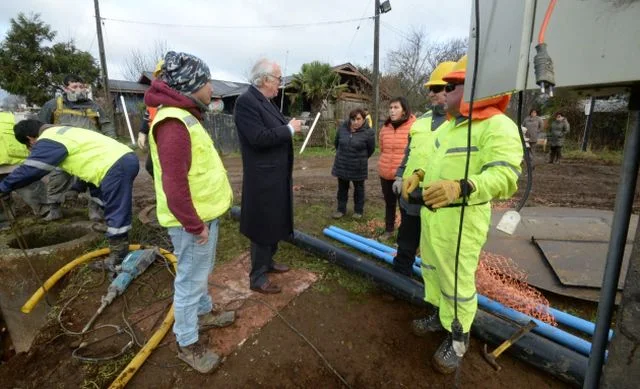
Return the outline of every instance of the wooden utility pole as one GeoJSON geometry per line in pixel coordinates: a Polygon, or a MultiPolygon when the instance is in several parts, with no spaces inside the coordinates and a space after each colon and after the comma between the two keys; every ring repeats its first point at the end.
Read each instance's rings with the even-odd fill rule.
{"type": "Polygon", "coordinates": [[[379,119],[379,50],[380,19],[380,0],[375,0],[375,4],[374,43],[373,73],[374,104],[372,117],[374,130],[377,134],[377,130],[379,119]]]}
{"type": "Polygon", "coordinates": [[[98,42],[100,59],[102,71],[103,85],[105,91],[106,101],[111,105],[111,99],[109,86],[108,82],[108,78],[107,65],[104,46],[101,24],[101,19],[99,5],[99,0],[94,0],[97,34],[98,42]]]}

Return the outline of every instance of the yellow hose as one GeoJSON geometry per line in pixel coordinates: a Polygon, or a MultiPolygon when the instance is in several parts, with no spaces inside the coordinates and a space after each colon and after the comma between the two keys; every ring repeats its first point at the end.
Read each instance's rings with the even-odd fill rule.
{"type": "MultiPolygon", "coordinates": [[[[160,326],[148,341],[112,383],[109,388],[124,388],[128,382],[139,369],[164,337],[172,325],[174,318],[174,310],[172,305],[164,320],[160,326]]],[[[97,257],[106,255],[110,253],[110,249],[106,248],[93,251],[78,257],[61,268],[48,279],[44,283],[43,287],[39,288],[23,306],[20,310],[24,313],[30,313],[34,306],[43,298],[45,291],[50,289],[53,285],[74,268],[97,257]]],[[[160,253],[171,262],[177,272],[177,259],[172,253],[164,249],[160,248],[160,253]]],[[[144,247],[138,244],[128,246],[130,251],[137,250],[144,247]]]]}

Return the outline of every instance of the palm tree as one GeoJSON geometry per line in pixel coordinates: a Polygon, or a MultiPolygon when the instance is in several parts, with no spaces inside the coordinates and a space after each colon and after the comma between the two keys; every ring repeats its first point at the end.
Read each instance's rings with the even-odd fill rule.
{"type": "Polygon", "coordinates": [[[297,98],[305,97],[310,101],[312,112],[318,112],[322,110],[324,101],[328,99],[337,99],[341,93],[347,89],[347,84],[340,84],[340,76],[335,72],[329,64],[316,61],[302,65],[300,73],[294,74],[290,85],[298,92],[288,94],[293,102],[297,98]]]}

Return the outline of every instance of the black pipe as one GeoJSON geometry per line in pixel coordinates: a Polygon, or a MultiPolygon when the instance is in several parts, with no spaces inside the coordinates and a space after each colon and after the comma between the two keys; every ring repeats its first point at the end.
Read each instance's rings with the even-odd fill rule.
{"type": "Polygon", "coordinates": [[[620,274],[633,204],[636,187],[640,156],[640,84],[632,89],[629,102],[630,118],[625,144],[621,174],[621,179],[618,186],[611,231],[602,286],[598,307],[595,331],[592,342],[592,351],[589,360],[588,369],[583,388],[588,389],[595,389],[599,387],[608,339],[607,335],[610,328],[618,282],[620,274]]]}
{"type": "MultiPolygon", "coordinates": [[[[394,295],[407,300],[414,305],[426,307],[427,303],[423,300],[424,292],[423,285],[409,278],[377,265],[375,262],[356,255],[346,250],[334,246],[329,243],[295,230],[293,236],[287,241],[296,246],[319,256],[331,262],[353,271],[375,282],[394,295]]],[[[533,333],[528,333],[508,349],[507,353],[542,370],[547,373],[575,386],[580,386],[584,380],[584,376],[587,364],[586,357],[533,333]]],[[[511,334],[517,330],[516,326],[494,315],[478,310],[472,328],[473,335],[485,342],[496,345],[501,343],[511,334]]],[[[231,214],[234,219],[239,220],[240,214],[240,207],[232,207],[231,214]]]]}

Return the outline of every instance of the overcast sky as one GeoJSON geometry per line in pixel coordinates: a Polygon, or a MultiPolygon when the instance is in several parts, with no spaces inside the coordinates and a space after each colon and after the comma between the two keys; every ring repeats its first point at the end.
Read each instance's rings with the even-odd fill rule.
{"type": "MultiPolygon", "coordinates": [[[[247,71],[258,58],[265,56],[279,61],[287,74],[298,72],[302,63],[319,60],[335,65],[346,62],[371,66],[373,59],[373,19],[332,24],[310,25],[314,23],[355,19],[373,16],[374,0],[190,0],[168,1],[100,0],[100,7],[109,75],[111,79],[124,79],[124,65],[133,49],[151,52],[156,42],[166,42],[168,49],[189,52],[200,57],[208,63],[214,78],[235,81],[245,81],[247,71]],[[251,26],[280,26],[300,23],[301,27],[255,28],[251,26]],[[213,26],[232,26],[235,28],[217,28],[213,26]]],[[[391,0],[392,11],[381,16],[381,66],[384,71],[387,61],[387,52],[402,45],[412,29],[423,29],[433,40],[468,36],[471,0],[428,1],[424,0],[391,0]]],[[[0,4],[0,38],[5,39],[9,26],[9,21],[20,12],[40,14],[42,20],[58,32],[56,41],[74,40],[78,48],[89,52],[99,60],[93,0],[32,0],[10,1],[2,0],[0,4]]]]}

